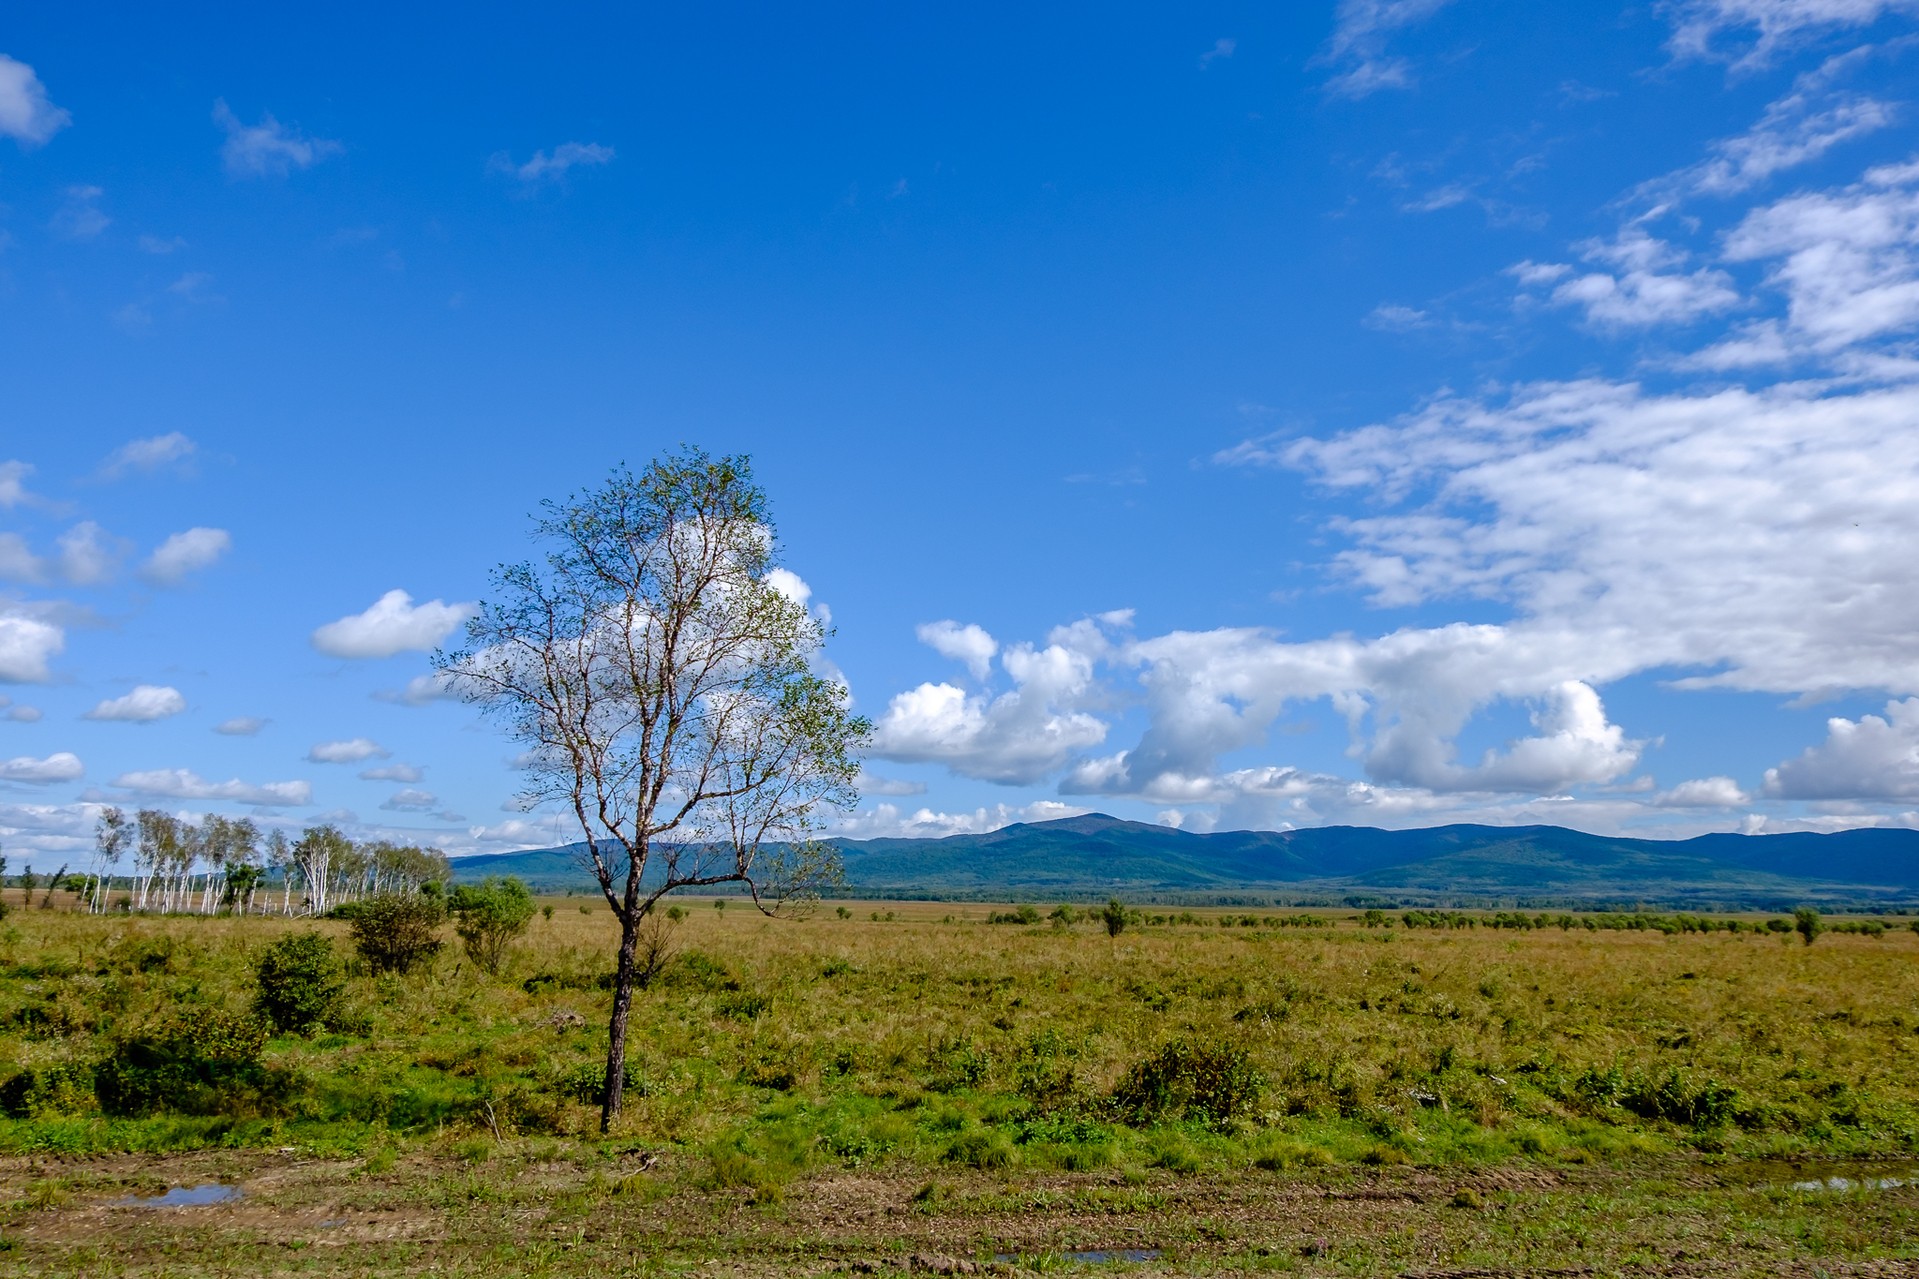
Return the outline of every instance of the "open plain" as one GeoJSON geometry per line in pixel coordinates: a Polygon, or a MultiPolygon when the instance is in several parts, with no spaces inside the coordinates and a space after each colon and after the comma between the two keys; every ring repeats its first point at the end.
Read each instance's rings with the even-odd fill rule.
{"type": "Polygon", "coordinates": [[[1704,932],[1697,917],[1476,914],[1441,922],[1347,912],[1271,915],[1148,908],[1111,937],[1097,918],[972,905],[828,902],[803,919],[768,920],[736,901],[693,901],[665,929],[672,954],[636,1003],[625,1113],[601,1136],[597,1108],[613,932],[602,903],[561,898],[490,976],[450,945],[406,977],[360,971],[340,925],[267,918],[126,918],[19,909],[0,928],[0,1190],[5,1202],[0,1270],[53,1274],[581,1274],[1094,1269],[1156,1274],[1907,1274],[1919,1265],[1919,934],[1896,919],[1882,932],[1824,933],[1811,945],[1754,917],[1704,932]],[[254,1013],[256,960],[274,938],[313,928],[348,961],[345,994],[325,1026],[229,1046],[254,1013]],[[193,1084],[156,1097],[125,1081],[159,1052],[193,1084]],[[226,1047],[191,1048],[185,1026],[226,1026],[226,1047]]]}

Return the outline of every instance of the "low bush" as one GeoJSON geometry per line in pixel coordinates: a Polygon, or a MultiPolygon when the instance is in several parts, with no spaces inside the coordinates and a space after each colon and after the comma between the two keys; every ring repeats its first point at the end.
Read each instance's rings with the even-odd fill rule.
{"type": "Polygon", "coordinates": [[[1244,1051],[1231,1046],[1202,1043],[1183,1038],[1169,1041],[1151,1056],[1131,1066],[1108,1098],[1113,1113],[1128,1124],[1141,1125],[1172,1119],[1192,1119],[1216,1128],[1254,1112],[1266,1082],[1244,1051]]]}
{"type": "Polygon", "coordinates": [[[416,894],[388,893],[369,897],[360,902],[349,927],[357,951],[372,973],[408,973],[435,955],[442,945],[437,933],[444,920],[444,907],[438,898],[416,894]]]}
{"type": "Polygon", "coordinates": [[[269,1028],[260,1020],[209,1006],[187,1006],[176,1009],[159,1020],[115,1040],[110,1055],[94,1068],[95,1093],[102,1109],[110,1115],[137,1116],[166,1112],[193,1114],[245,1113],[248,1094],[258,1094],[269,1081],[260,1061],[269,1028]]]}
{"type": "Polygon", "coordinates": [[[276,1032],[310,1035],[336,1018],[344,986],[341,964],[330,939],[311,931],[286,935],[265,948],[256,963],[255,972],[258,987],[255,1008],[276,1032]]]}
{"type": "Polygon", "coordinates": [[[510,944],[525,932],[536,910],[536,903],[528,887],[516,877],[489,877],[481,886],[463,885],[453,891],[449,904],[457,933],[469,958],[487,974],[497,974],[510,944]]]}

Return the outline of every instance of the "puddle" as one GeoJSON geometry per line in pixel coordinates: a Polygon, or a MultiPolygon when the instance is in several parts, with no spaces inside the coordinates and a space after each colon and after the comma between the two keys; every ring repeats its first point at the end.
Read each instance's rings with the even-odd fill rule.
{"type": "Polygon", "coordinates": [[[159,1195],[149,1196],[131,1196],[114,1201],[114,1206],[149,1208],[175,1208],[213,1205],[232,1201],[241,1197],[242,1191],[240,1186],[215,1183],[201,1185],[174,1187],[159,1195]]]}
{"type": "Polygon", "coordinates": [[[1837,1176],[1820,1179],[1791,1182],[1789,1189],[1816,1192],[1821,1191],[1841,1193],[1857,1190],[1888,1190],[1914,1184],[1914,1179],[1889,1177],[1879,1178],[1850,1178],[1837,1176]]]}
{"type": "Polygon", "coordinates": [[[1862,1162],[1821,1161],[1787,1162],[1763,1162],[1749,1171],[1755,1174],[1752,1180],[1800,1192],[1840,1194],[1862,1191],[1884,1191],[1919,1185],[1919,1165],[1908,1161],[1875,1164],[1862,1162]]]}
{"type": "MultiPolygon", "coordinates": [[[[1044,1256],[1071,1264],[1103,1264],[1123,1262],[1144,1262],[1160,1259],[1163,1254],[1161,1249],[1106,1249],[1069,1251],[1044,1256]]],[[[1000,1253],[995,1255],[994,1261],[1005,1263],[1017,1263],[1029,1259],[1021,1254],[1000,1253]]]]}

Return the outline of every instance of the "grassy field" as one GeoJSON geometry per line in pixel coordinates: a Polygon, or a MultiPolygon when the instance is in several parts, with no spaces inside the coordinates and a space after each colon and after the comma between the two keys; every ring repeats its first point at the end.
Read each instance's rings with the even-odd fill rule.
{"type": "Polygon", "coordinates": [[[485,975],[450,943],[427,969],[403,977],[351,975],[341,1009],[312,1037],[249,1032],[256,956],[277,936],[313,927],[349,953],[343,926],[264,919],[95,917],[17,909],[0,926],[0,1269],[29,1273],[671,1273],[717,1264],[744,1273],[1071,1267],[1072,1252],[1134,1248],[1159,1254],[1091,1265],[1139,1273],[1460,1274],[1910,1274],[1919,1266],[1919,935],[1901,925],[1880,936],[1588,929],[1575,917],[1531,929],[1406,927],[1400,918],[1147,914],[1113,939],[1097,922],[990,923],[988,906],[834,903],[794,922],[696,900],[672,931],[677,956],[635,1005],[627,1109],[610,1137],[596,1131],[613,927],[602,905],[553,898],[497,975],[485,975]],[[238,1187],[225,1204],[142,1208],[126,1198],[215,1181],[238,1187]],[[135,1066],[161,1052],[192,1086],[142,1091],[135,1066]]]}

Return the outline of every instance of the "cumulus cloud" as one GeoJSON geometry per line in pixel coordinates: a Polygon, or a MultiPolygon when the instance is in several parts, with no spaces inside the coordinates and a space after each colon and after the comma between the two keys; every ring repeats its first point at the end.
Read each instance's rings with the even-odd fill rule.
{"type": "Polygon", "coordinates": [[[32,66],[0,53],[0,136],[12,137],[21,148],[28,149],[44,144],[56,133],[70,123],[71,113],[53,104],[32,66]]]}
{"type": "Polygon", "coordinates": [[[109,480],[118,479],[133,473],[149,473],[186,463],[197,453],[197,444],[184,434],[176,431],[156,436],[134,439],[116,449],[104,459],[99,469],[100,478],[109,480]]]}
{"type": "Polygon", "coordinates": [[[306,760],[316,763],[357,763],[372,758],[390,758],[391,752],[370,739],[362,737],[352,739],[325,742],[314,745],[307,754],[306,760]]]}
{"type": "Polygon", "coordinates": [[[1862,715],[1857,721],[1835,716],[1827,721],[1827,739],[1765,773],[1765,794],[1783,799],[1902,801],[1919,800],[1919,696],[1888,702],[1883,715],[1862,715]]]}
{"type": "Polygon", "coordinates": [[[1361,321],[1366,327],[1387,332],[1407,332],[1431,326],[1433,321],[1427,312],[1403,305],[1381,303],[1361,321]]]}
{"type": "Polygon", "coordinates": [[[64,649],[64,630],[25,607],[0,602],[0,683],[44,683],[50,678],[49,661],[64,649]]]}
{"type": "Polygon", "coordinates": [[[9,697],[0,696],[0,719],[21,723],[38,723],[43,717],[42,711],[36,707],[14,704],[9,697]]]}
{"type": "Polygon", "coordinates": [[[251,784],[235,779],[222,782],[207,781],[188,769],[157,769],[124,773],[110,783],[114,787],[140,795],[187,800],[220,800],[266,807],[299,807],[311,804],[311,785],[304,781],[286,781],[251,784]]]}
{"type": "Polygon", "coordinates": [[[943,656],[964,664],[976,680],[985,680],[990,672],[992,660],[998,651],[998,645],[990,634],[976,624],[962,625],[950,619],[920,625],[916,630],[917,638],[943,656]]]}
{"type": "Polygon", "coordinates": [[[178,690],[167,686],[139,685],[122,697],[103,700],[83,716],[89,720],[146,723],[168,718],[187,709],[186,700],[178,690]]]}
{"type": "Polygon", "coordinates": [[[215,102],[212,119],[227,134],[220,153],[226,170],[231,177],[258,177],[283,176],[294,170],[302,170],[344,150],[339,142],[309,137],[281,124],[270,114],[264,114],[258,124],[245,125],[222,99],[215,102]]]}
{"type": "Polygon", "coordinates": [[[23,537],[14,533],[0,533],[0,581],[30,583],[42,581],[46,573],[46,561],[33,553],[23,537]]]}
{"type": "Polygon", "coordinates": [[[406,590],[390,590],[365,611],[321,626],[312,633],[311,642],[320,652],[340,658],[363,659],[390,657],[404,651],[431,651],[477,610],[472,603],[448,604],[438,599],[415,605],[406,590]]]}
{"type": "Polygon", "coordinates": [[[1388,54],[1387,47],[1392,36],[1407,27],[1423,21],[1449,4],[1452,0],[1340,0],[1335,12],[1333,33],[1315,61],[1336,69],[1327,83],[1328,91],[1347,98],[1363,98],[1382,89],[1410,87],[1414,79],[1409,61],[1388,54]]]}
{"type": "Polygon", "coordinates": [[[428,791],[408,788],[400,790],[380,805],[381,809],[388,811],[424,812],[431,811],[439,806],[439,799],[428,791]]]}
{"type": "Polygon", "coordinates": [[[243,716],[229,718],[216,725],[213,731],[219,734],[230,736],[255,736],[268,724],[268,720],[258,717],[243,716]]]}
{"type": "Polygon", "coordinates": [[[362,770],[358,775],[362,780],[406,783],[417,783],[423,780],[425,770],[410,764],[398,763],[396,764],[362,770]]]}
{"type": "Polygon", "coordinates": [[[83,762],[71,752],[58,752],[41,759],[26,757],[16,757],[9,760],[0,760],[0,781],[39,785],[69,782],[80,779],[84,774],[83,762]]]}
{"type": "Polygon", "coordinates": [[[509,175],[528,185],[561,180],[572,168],[601,166],[612,163],[616,153],[612,147],[589,143],[568,142],[555,147],[551,152],[537,151],[525,163],[517,163],[505,152],[496,153],[488,162],[491,170],[509,175]]]}
{"type": "Polygon", "coordinates": [[[232,540],[229,533],[222,529],[196,527],[170,536],[150,555],[140,573],[152,582],[169,585],[178,583],[191,573],[211,565],[230,549],[232,540]]]}
{"type": "Polygon", "coordinates": [[[1654,796],[1652,802],[1655,806],[1665,808],[1727,808],[1741,806],[1750,802],[1750,798],[1734,779],[1722,775],[1704,778],[1688,780],[1654,796]]]}
{"type": "Polygon", "coordinates": [[[1004,693],[972,692],[947,683],[926,683],[894,697],[876,724],[872,752],[876,757],[906,762],[938,762],[965,776],[1006,783],[1030,783],[1058,771],[1071,757],[1103,740],[1108,726],[1081,703],[1100,694],[1094,682],[1094,665],[1110,646],[1098,622],[1089,621],[1056,629],[1043,648],[1023,644],[1006,650],[999,660],[1014,687],[1004,693]]]}

